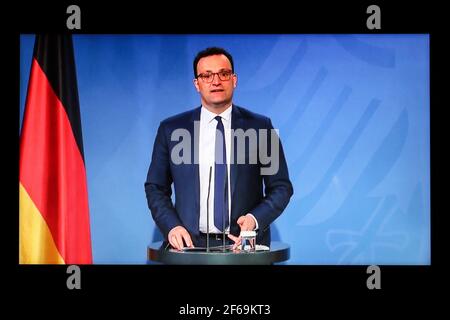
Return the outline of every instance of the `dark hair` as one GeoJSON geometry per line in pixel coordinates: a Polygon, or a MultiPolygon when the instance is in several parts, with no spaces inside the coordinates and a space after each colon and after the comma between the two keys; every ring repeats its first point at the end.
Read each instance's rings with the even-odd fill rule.
{"type": "Polygon", "coordinates": [[[200,59],[206,57],[214,55],[224,55],[227,57],[231,64],[232,71],[234,74],[234,66],[233,59],[230,53],[225,50],[225,49],[218,47],[209,47],[197,53],[193,63],[194,77],[197,78],[197,65],[200,59]]]}

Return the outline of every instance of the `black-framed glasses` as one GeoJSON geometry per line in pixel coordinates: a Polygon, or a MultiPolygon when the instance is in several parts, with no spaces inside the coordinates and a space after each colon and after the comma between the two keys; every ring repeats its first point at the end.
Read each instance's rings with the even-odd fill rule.
{"type": "Polygon", "coordinates": [[[216,73],[210,72],[202,73],[197,76],[197,78],[201,78],[203,82],[209,83],[213,82],[213,80],[216,74],[217,74],[220,80],[222,81],[226,81],[230,80],[233,73],[231,70],[223,70],[216,73]]]}

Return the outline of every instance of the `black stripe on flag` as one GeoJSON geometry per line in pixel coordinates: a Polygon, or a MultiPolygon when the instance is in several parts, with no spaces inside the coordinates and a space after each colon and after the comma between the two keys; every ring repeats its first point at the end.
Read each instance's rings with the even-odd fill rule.
{"type": "Polygon", "coordinates": [[[70,34],[37,34],[35,44],[33,56],[45,73],[51,86],[62,103],[65,109],[71,124],[72,130],[81,154],[84,159],[80,113],[78,91],[72,37],[70,34]]]}

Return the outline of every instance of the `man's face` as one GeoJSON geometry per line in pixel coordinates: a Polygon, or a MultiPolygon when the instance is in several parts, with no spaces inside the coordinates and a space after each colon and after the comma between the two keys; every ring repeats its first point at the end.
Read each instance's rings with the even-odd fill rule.
{"type": "MultiPolygon", "coordinates": [[[[220,109],[231,104],[234,89],[237,83],[237,76],[233,73],[229,80],[221,80],[218,74],[214,74],[213,77],[212,82],[208,83],[200,77],[194,80],[194,84],[201,97],[202,104],[206,107],[214,109],[220,109]]],[[[232,70],[230,61],[228,59],[225,55],[219,54],[221,55],[214,55],[206,57],[200,59],[197,65],[197,75],[203,74],[225,72],[232,70]]]]}

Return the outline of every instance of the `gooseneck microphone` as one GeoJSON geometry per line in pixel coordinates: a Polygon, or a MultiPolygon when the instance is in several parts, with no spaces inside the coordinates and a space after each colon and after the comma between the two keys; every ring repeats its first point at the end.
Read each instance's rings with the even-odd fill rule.
{"type": "Polygon", "coordinates": [[[212,166],[210,166],[209,175],[208,191],[207,198],[207,235],[206,244],[207,252],[209,252],[210,251],[209,246],[209,202],[210,190],[211,180],[212,170],[212,166]]]}

